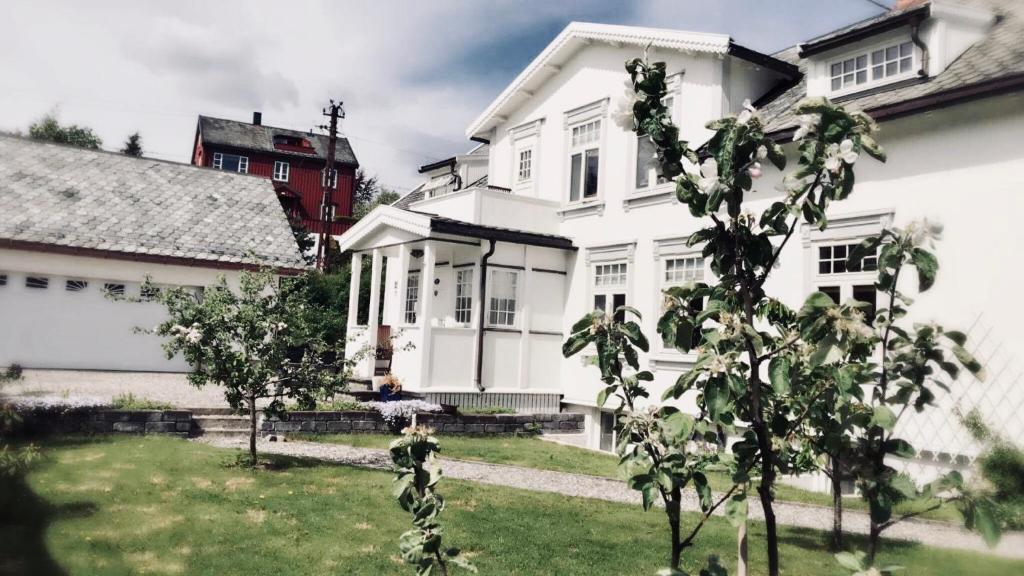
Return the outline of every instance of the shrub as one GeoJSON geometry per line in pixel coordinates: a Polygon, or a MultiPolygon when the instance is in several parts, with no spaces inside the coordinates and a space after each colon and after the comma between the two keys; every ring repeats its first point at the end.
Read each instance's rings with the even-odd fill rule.
{"type": "Polygon", "coordinates": [[[515,409],[497,406],[488,406],[484,407],[473,407],[459,408],[460,413],[468,415],[489,415],[512,414],[516,413],[515,409]]]}
{"type": "Polygon", "coordinates": [[[23,374],[23,367],[17,363],[13,363],[0,374],[0,381],[5,382],[22,380],[23,374]]]}

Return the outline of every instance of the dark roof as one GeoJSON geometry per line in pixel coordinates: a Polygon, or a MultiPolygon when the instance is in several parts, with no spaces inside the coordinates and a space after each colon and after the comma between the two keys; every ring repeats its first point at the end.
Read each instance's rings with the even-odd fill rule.
{"type": "Polygon", "coordinates": [[[897,10],[890,10],[875,16],[832,31],[828,33],[809,40],[800,45],[800,53],[802,57],[825,51],[843,44],[899,27],[915,19],[925,17],[929,14],[930,5],[926,3],[921,5],[915,5],[897,10]]]}
{"type": "Polygon", "coordinates": [[[427,215],[431,217],[431,230],[436,232],[485,239],[537,246],[571,250],[576,250],[571,239],[562,236],[529,232],[520,230],[469,223],[423,212],[408,211],[414,213],[427,215]]]}
{"type": "Polygon", "coordinates": [[[305,268],[287,220],[269,179],[145,158],[39,142],[19,137],[0,136],[0,246],[85,254],[112,258],[181,263],[187,265],[236,268],[253,265],[292,269],[305,268]]]}
{"type": "MultiPolygon", "coordinates": [[[[326,160],[328,145],[328,137],[324,135],[249,123],[199,115],[198,130],[204,145],[211,144],[246,150],[301,157],[315,157],[326,160]],[[277,135],[282,135],[308,139],[313,146],[316,154],[305,154],[300,152],[275,148],[273,138],[277,135]]],[[[336,162],[346,165],[358,166],[358,162],[347,139],[339,136],[336,147],[336,162]]]]}
{"type": "MultiPolygon", "coordinates": [[[[989,10],[1000,17],[984,37],[968,49],[942,72],[936,76],[921,80],[913,80],[835,99],[847,107],[868,112],[878,119],[912,113],[950,102],[955,98],[979,97],[1000,90],[1024,88],[1024,3],[1019,0],[961,0],[963,4],[989,10]]],[[[794,128],[798,122],[791,110],[806,94],[806,78],[761,107],[769,133],[782,133],[794,128]]],[[[806,73],[806,61],[799,58],[799,47],[792,47],[773,55],[778,58],[798,64],[802,72],[806,73]]]]}
{"type": "Polygon", "coordinates": [[[453,156],[449,158],[428,164],[420,166],[418,170],[420,174],[434,170],[438,168],[449,166],[455,166],[458,158],[453,156]]]}

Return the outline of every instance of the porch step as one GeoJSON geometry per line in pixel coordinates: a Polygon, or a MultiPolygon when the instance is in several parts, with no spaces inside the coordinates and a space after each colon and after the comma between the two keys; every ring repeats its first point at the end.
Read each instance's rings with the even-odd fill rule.
{"type": "Polygon", "coordinates": [[[192,436],[230,437],[247,435],[250,428],[250,419],[246,416],[218,413],[207,415],[194,415],[192,422],[192,436]]]}
{"type": "Polygon", "coordinates": [[[241,416],[241,414],[233,409],[229,408],[213,408],[205,407],[203,408],[191,408],[186,410],[191,412],[194,417],[205,416],[241,416]]]}

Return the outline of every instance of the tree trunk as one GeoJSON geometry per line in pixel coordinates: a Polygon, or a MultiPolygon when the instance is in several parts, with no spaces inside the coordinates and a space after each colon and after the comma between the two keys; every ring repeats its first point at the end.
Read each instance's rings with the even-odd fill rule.
{"type": "Polygon", "coordinates": [[[677,488],[672,491],[669,499],[666,503],[666,511],[668,516],[671,532],[671,568],[678,569],[680,564],[681,557],[680,530],[681,490],[677,488]]]}
{"type": "MultiPolygon", "coordinates": [[[[767,435],[767,430],[757,432],[762,453],[762,478],[758,488],[760,500],[764,514],[768,562],[768,576],[779,576],[779,559],[777,525],[773,507],[772,487],[774,483],[774,460],[770,445],[770,440],[767,435]]],[[[762,422],[758,428],[767,428],[762,422]]]]}
{"type": "Polygon", "coordinates": [[[843,534],[842,517],[843,513],[842,492],[842,476],[841,465],[834,457],[831,461],[831,478],[833,502],[833,517],[832,540],[832,546],[835,551],[840,551],[843,547],[843,534]]]}
{"type": "Polygon", "coordinates": [[[873,520],[870,525],[867,558],[870,565],[874,565],[881,533],[881,530],[873,520]]]}
{"type": "Polygon", "coordinates": [[[737,527],[737,576],[747,576],[748,547],[747,544],[747,524],[745,520],[737,527]]]}
{"type": "Polygon", "coordinates": [[[251,464],[254,468],[257,464],[257,453],[256,449],[257,427],[257,417],[255,396],[249,396],[248,400],[250,420],[250,427],[249,448],[251,464]]]}

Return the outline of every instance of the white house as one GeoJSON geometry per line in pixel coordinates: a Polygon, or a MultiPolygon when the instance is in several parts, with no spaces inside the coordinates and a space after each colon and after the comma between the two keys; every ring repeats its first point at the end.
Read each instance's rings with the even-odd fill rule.
{"type": "Polygon", "coordinates": [[[112,153],[48,144],[16,137],[0,136],[0,367],[16,362],[27,368],[186,372],[189,365],[179,357],[168,361],[156,336],[136,334],[135,327],[149,328],[163,320],[163,306],[154,302],[118,302],[106,297],[107,293],[146,300],[139,287],[148,275],[156,286],[206,286],[223,274],[234,284],[242,268],[258,266],[276,267],[282,273],[294,273],[305,267],[271,182],[258,177],[112,153]]]}
{"type": "MultiPolygon", "coordinates": [[[[789,108],[807,94],[827,96],[879,119],[890,163],[861,162],[853,199],[833,205],[827,232],[804,229],[802,241],[789,243],[766,289],[796,308],[812,290],[873,301],[872,272],[847,272],[840,264],[847,246],[889,224],[902,225],[925,216],[946,224],[946,239],[938,249],[942,268],[937,286],[918,300],[917,315],[966,329],[993,376],[985,385],[964,378],[939,408],[908,419],[907,437],[924,451],[922,465],[962,463],[976,451],[954,420],[953,407],[976,408],[1014,438],[1024,438],[1024,389],[1017,380],[1022,361],[1024,314],[1015,305],[1021,275],[1012,251],[1024,241],[1024,229],[1014,218],[1024,207],[1024,153],[1017,144],[1024,129],[1024,20],[1021,3],[1008,0],[914,3],[770,56],[746,49],[725,35],[581,23],[569,24],[467,128],[467,137],[488,144],[488,187],[473,186],[419,197],[374,211],[340,240],[355,258],[373,258],[373,285],[383,283],[383,316],[351,328],[364,342],[375,343],[381,323],[416,344],[416,351],[396,354],[392,368],[408,387],[435,398],[529,409],[539,405],[588,414],[588,446],[610,450],[614,434],[612,417],[594,405],[601,382],[585,358],[562,359],[558,349],[570,326],[589,310],[629,304],[643,312],[645,330],[655,344],[642,361],[655,371],[652,399],[692,364],[694,357],[662,347],[655,336],[663,288],[711,275],[697,249],[685,247],[685,238],[703,225],[675,200],[672,183],[660,181],[651,162],[651,149],[620,118],[625,82],[624,62],[647,51],[651,59],[666,61],[671,77],[667,101],[684,138],[697,145],[708,138],[707,121],[738,111],[746,98],[757,104],[777,139],[788,142],[797,123],[789,108]]],[[[762,178],[749,208],[757,212],[778,197],[779,174],[769,173],[762,178]]],[[[351,311],[363,306],[354,290],[351,311]]],[[[379,306],[376,290],[368,309],[379,306]]]]}

